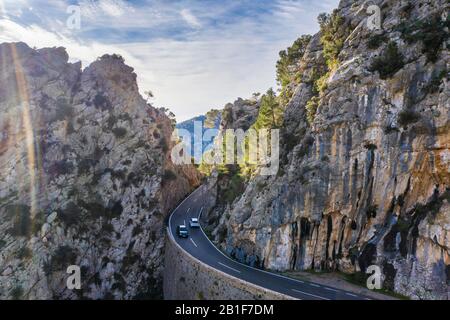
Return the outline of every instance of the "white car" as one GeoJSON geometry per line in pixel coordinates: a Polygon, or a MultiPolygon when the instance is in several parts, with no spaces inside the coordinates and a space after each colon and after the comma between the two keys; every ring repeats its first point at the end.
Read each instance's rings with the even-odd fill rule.
{"type": "Polygon", "coordinates": [[[200,228],[200,224],[198,220],[198,218],[191,218],[190,221],[190,227],[193,228],[200,228]]]}

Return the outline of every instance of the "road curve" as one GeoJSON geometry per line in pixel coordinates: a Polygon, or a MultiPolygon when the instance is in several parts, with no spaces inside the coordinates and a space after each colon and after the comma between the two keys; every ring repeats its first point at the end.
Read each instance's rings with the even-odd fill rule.
{"type": "Polygon", "coordinates": [[[183,249],[196,258],[206,264],[214,268],[232,276],[271,290],[302,300],[372,300],[367,297],[350,292],[312,282],[294,279],[262,270],[250,267],[233,260],[220,251],[208,238],[202,229],[196,229],[189,228],[189,221],[193,217],[199,217],[203,209],[206,190],[202,185],[186,198],[172,213],[169,219],[169,230],[170,234],[183,249]],[[181,238],[176,235],[176,227],[183,224],[188,226],[189,230],[189,238],[181,238]]]}

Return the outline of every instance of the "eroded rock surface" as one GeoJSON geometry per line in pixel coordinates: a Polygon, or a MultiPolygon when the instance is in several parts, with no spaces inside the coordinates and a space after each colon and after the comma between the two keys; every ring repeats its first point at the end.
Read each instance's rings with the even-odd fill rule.
{"type": "Polygon", "coordinates": [[[337,58],[339,64],[326,76],[326,86],[319,96],[314,87],[314,80],[327,69],[320,33],[313,36],[301,60],[297,63],[301,77],[285,110],[282,140],[282,165],[277,176],[251,178],[242,194],[230,205],[215,215],[213,237],[230,255],[243,262],[272,270],[338,270],[348,273],[365,272],[368,266],[375,264],[382,268],[385,288],[416,298],[448,299],[450,275],[450,142],[448,70],[450,59],[445,43],[448,39],[448,19],[445,14],[446,1],[342,1],[337,12],[344,19],[338,33],[342,34],[343,46],[337,58]],[[372,31],[367,28],[367,6],[376,3],[382,10],[382,30],[372,31]],[[393,67],[385,72],[374,68],[374,60],[387,54],[388,48],[403,57],[400,64],[392,65],[392,59],[385,63],[393,67]],[[433,36],[444,37],[445,41],[430,51],[430,44],[416,35],[435,29],[433,36]],[[317,110],[313,122],[308,122],[307,106],[312,98],[316,98],[317,110]],[[425,29],[414,30],[414,21],[427,21],[425,29]]]}
{"type": "Polygon", "coordinates": [[[174,167],[170,160],[172,122],[163,111],[148,105],[138,92],[136,75],[119,55],[104,55],[82,71],[80,63],[69,63],[65,48],[53,48],[34,50],[22,43],[0,44],[0,285],[0,297],[33,299],[124,298],[161,297],[161,277],[164,242],[164,219],[169,210],[199,182],[199,176],[192,167],[174,167]],[[68,290],[66,286],[68,265],[81,266],[82,290],[68,290]]]}

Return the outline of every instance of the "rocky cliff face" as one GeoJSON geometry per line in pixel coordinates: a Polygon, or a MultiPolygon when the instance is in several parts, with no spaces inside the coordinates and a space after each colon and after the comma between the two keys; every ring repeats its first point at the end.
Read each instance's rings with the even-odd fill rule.
{"type": "MultiPolygon", "coordinates": [[[[234,201],[238,194],[240,195],[244,190],[245,182],[234,174],[240,169],[235,165],[227,165],[225,170],[218,170],[214,165],[206,181],[207,187],[210,191],[204,201],[205,209],[201,218],[207,231],[212,233],[214,237],[220,241],[224,239],[226,232],[226,228],[224,224],[224,212],[230,209],[230,205],[234,201]]],[[[237,130],[248,130],[256,120],[260,106],[260,100],[256,98],[248,99],[239,98],[233,103],[227,103],[221,112],[222,116],[218,127],[220,134],[224,134],[228,129],[237,130]]]]}
{"type": "Polygon", "coordinates": [[[285,106],[284,125],[282,132],[282,165],[277,176],[256,176],[249,181],[242,195],[223,211],[218,224],[212,234],[223,249],[240,261],[272,270],[338,270],[348,273],[365,272],[369,265],[381,266],[385,288],[416,298],[448,299],[450,276],[450,141],[448,68],[450,62],[449,51],[444,47],[448,39],[448,19],[443,14],[448,4],[444,1],[372,1],[382,9],[382,30],[371,31],[367,26],[369,2],[344,0],[333,15],[329,34],[324,30],[312,37],[301,59],[296,63],[300,80],[296,82],[289,103],[285,106]]]}
{"type": "Polygon", "coordinates": [[[161,296],[162,252],[164,248],[164,220],[168,210],[199,182],[197,173],[190,167],[174,167],[169,158],[172,143],[170,137],[173,129],[171,121],[162,111],[147,104],[139,94],[134,70],[126,65],[120,56],[106,54],[82,71],[80,63],[68,63],[68,56],[63,48],[33,50],[23,43],[0,44],[0,298],[24,298],[29,299],[62,298],[140,298],[161,296]],[[81,266],[81,290],[68,290],[66,286],[66,270],[69,265],[81,266]]]}

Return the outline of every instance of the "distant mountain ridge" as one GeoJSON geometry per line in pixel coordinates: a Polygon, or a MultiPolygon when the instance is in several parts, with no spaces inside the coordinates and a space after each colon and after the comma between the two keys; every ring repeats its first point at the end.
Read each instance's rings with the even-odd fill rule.
{"type": "Polygon", "coordinates": [[[196,159],[200,159],[203,153],[211,148],[213,143],[212,139],[209,141],[203,141],[203,136],[206,130],[211,129],[219,129],[221,120],[221,111],[217,110],[212,110],[203,115],[201,115],[177,124],[175,129],[182,129],[186,130],[190,133],[191,137],[191,148],[192,158],[194,155],[196,159]],[[202,129],[200,134],[194,130],[194,125],[200,125],[202,129]],[[195,144],[196,141],[201,141],[201,144],[195,144]]]}

